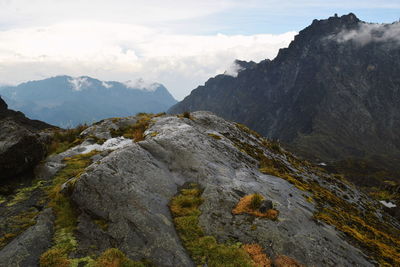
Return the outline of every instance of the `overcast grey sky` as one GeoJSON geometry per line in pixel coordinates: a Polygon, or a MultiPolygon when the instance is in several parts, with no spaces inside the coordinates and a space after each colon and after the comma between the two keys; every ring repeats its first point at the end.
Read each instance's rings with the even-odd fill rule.
{"type": "Polygon", "coordinates": [[[280,47],[286,47],[297,32],[309,24],[315,18],[326,18],[336,13],[340,15],[353,12],[362,20],[374,22],[391,22],[399,19],[400,1],[387,0],[373,1],[312,0],[308,1],[293,0],[289,1],[261,0],[201,0],[148,0],[144,1],[120,0],[107,1],[103,0],[0,0],[0,83],[14,84],[33,79],[40,79],[63,74],[74,76],[86,75],[105,80],[127,81],[142,78],[149,82],[159,82],[164,84],[177,99],[181,99],[197,86],[204,83],[208,78],[231,68],[231,63],[236,59],[259,61],[266,58],[273,59],[280,47]]]}

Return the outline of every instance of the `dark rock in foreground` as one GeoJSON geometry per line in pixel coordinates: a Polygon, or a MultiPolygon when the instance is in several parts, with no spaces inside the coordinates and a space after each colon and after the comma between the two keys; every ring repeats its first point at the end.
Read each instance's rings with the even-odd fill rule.
{"type": "Polygon", "coordinates": [[[28,119],[20,112],[16,112],[7,108],[7,104],[0,98],[0,179],[0,183],[8,180],[12,180],[19,176],[32,171],[35,166],[45,157],[47,152],[46,147],[47,140],[46,135],[40,134],[39,131],[44,129],[54,127],[42,122],[28,119]]]}

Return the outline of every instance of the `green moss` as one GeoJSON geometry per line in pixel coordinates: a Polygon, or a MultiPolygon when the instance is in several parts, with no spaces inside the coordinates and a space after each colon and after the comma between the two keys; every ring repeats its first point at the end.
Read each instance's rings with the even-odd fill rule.
{"type": "MultiPolygon", "coordinates": [[[[349,241],[361,249],[368,255],[375,260],[382,266],[400,266],[400,231],[376,216],[373,212],[375,207],[368,207],[366,212],[361,212],[359,207],[336,195],[338,190],[346,190],[346,187],[353,186],[341,175],[329,175],[323,169],[316,167],[305,161],[300,160],[288,152],[281,149],[279,145],[265,139],[257,146],[242,142],[228,135],[224,135],[228,138],[240,149],[259,162],[260,171],[264,173],[276,176],[286,180],[301,190],[310,192],[311,196],[304,194],[305,199],[309,202],[315,203],[317,210],[313,218],[318,221],[322,221],[335,227],[345,235],[349,241]],[[339,189],[330,190],[322,186],[313,179],[306,180],[301,177],[315,175],[326,182],[332,185],[336,185],[339,189]],[[273,158],[266,156],[260,146],[281,155],[273,158]],[[292,168],[288,168],[288,163],[284,162],[281,157],[285,158],[292,168]]],[[[378,189],[369,193],[377,199],[394,199],[395,195],[386,190],[378,190],[378,189]]],[[[243,126],[237,126],[244,131],[256,136],[252,131],[243,126]]],[[[360,169],[365,171],[366,169],[360,165],[360,169]]],[[[389,186],[394,183],[388,183],[389,186]]]]}
{"type": "Polygon", "coordinates": [[[98,220],[94,220],[94,223],[99,226],[99,228],[103,230],[103,231],[107,231],[109,226],[108,222],[102,219],[96,219],[98,220]]]}
{"type": "Polygon", "coordinates": [[[55,232],[53,238],[54,245],[41,256],[40,263],[42,267],[69,266],[72,260],[68,259],[68,255],[76,249],[77,243],[73,233],[77,224],[77,212],[69,198],[61,193],[61,185],[71,178],[80,176],[84,172],[85,168],[91,164],[91,157],[99,152],[94,151],[86,154],[77,155],[73,157],[63,159],[66,166],[57,173],[53,179],[53,184],[47,189],[49,198],[49,207],[53,208],[56,217],[55,222],[55,232]]]}
{"type": "Polygon", "coordinates": [[[381,226],[381,222],[378,221],[373,214],[368,214],[364,215],[360,214],[355,211],[352,212],[338,207],[331,207],[322,209],[314,215],[314,218],[334,226],[348,237],[357,245],[368,251],[368,255],[376,259],[381,266],[400,266],[400,239],[399,241],[400,232],[397,230],[392,231],[381,226]]]}
{"type": "Polygon", "coordinates": [[[64,250],[59,248],[52,248],[43,253],[40,258],[40,266],[43,267],[69,267],[71,263],[66,254],[64,250]]]}
{"type": "Polygon", "coordinates": [[[394,193],[387,190],[383,190],[379,188],[375,187],[366,189],[368,192],[369,190],[368,195],[377,200],[380,200],[391,201],[398,198],[398,194],[394,193]]]}
{"type": "Polygon", "coordinates": [[[160,117],[166,115],[166,113],[164,112],[160,112],[162,113],[158,113],[153,116],[154,117],[160,117]]]}
{"type": "Polygon", "coordinates": [[[87,257],[71,259],[69,261],[69,267],[81,267],[85,266],[86,267],[90,267],[94,265],[95,264],[95,260],[93,260],[93,258],[89,256],[87,256],[87,257]]]}
{"type": "Polygon", "coordinates": [[[140,113],[138,115],[137,113],[138,119],[134,124],[116,129],[111,129],[110,133],[112,137],[115,137],[122,136],[126,138],[133,139],[136,143],[145,139],[144,133],[147,129],[149,126],[151,122],[151,120],[155,115],[152,114],[140,113]]]}
{"type": "Polygon", "coordinates": [[[218,243],[214,237],[210,236],[206,236],[203,230],[199,225],[199,217],[201,213],[199,207],[203,201],[201,197],[202,191],[197,184],[191,184],[186,188],[181,190],[179,194],[172,199],[170,203],[170,209],[174,218],[175,227],[185,247],[188,251],[194,261],[198,265],[206,264],[211,267],[228,266],[253,266],[253,263],[250,257],[240,244],[226,244],[218,243]]]}
{"type": "Polygon", "coordinates": [[[9,218],[6,223],[10,225],[9,229],[10,233],[5,233],[4,235],[0,237],[0,249],[7,245],[10,241],[23,232],[28,228],[36,223],[36,219],[39,212],[34,208],[29,209],[9,218]]]}
{"type": "Polygon", "coordinates": [[[120,117],[115,117],[110,119],[112,120],[111,121],[114,123],[118,123],[121,119],[120,117]]]}
{"type": "Polygon", "coordinates": [[[88,128],[87,127],[86,125],[80,125],[75,128],[66,130],[58,129],[53,131],[52,140],[52,141],[49,146],[48,149],[49,154],[58,154],[67,150],[72,147],[73,147],[82,143],[83,141],[79,136],[81,132],[88,128]]]}
{"type": "Polygon", "coordinates": [[[96,144],[102,145],[107,140],[103,138],[98,138],[98,137],[94,135],[90,135],[86,138],[90,139],[89,138],[94,140],[96,144]]]}
{"type": "Polygon", "coordinates": [[[34,182],[33,183],[31,186],[22,188],[18,190],[17,191],[15,195],[11,201],[7,203],[8,208],[9,207],[12,206],[29,198],[29,197],[32,192],[33,191],[44,186],[45,182],[46,181],[40,180],[38,180],[34,182]]]}
{"type": "Polygon", "coordinates": [[[0,238],[0,249],[1,249],[6,245],[15,237],[19,234],[16,233],[6,233],[1,237],[0,238]]]}
{"type": "Polygon", "coordinates": [[[252,130],[243,124],[237,123],[235,124],[237,128],[246,133],[250,135],[252,135],[256,137],[257,138],[262,138],[262,136],[258,133],[256,131],[252,130]]]}
{"type": "Polygon", "coordinates": [[[144,267],[148,266],[147,264],[130,260],[123,252],[116,248],[110,248],[105,251],[100,255],[97,260],[89,265],[89,266],[94,267],[144,267]]]}
{"type": "Polygon", "coordinates": [[[0,196],[0,205],[8,200],[7,199],[7,198],[1,195],[0,196]]]}

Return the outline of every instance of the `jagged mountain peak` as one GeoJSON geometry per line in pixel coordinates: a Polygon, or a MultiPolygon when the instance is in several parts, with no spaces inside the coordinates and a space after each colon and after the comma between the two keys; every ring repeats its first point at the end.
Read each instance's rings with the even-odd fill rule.
{"type": "MultiPolygon", "coordinates": [[[[288,47],[280,50],[277,57],[271,61],[263,61],[248,69],[241,71],[236,77],[220,76],[209,79],[204,85],[193,90],[191,94],[169,110],[174,114],[185,111],[206,110],[211,111],[228,119],[246,124],[266,136],[280,140],[288,145],[299,154],[312,160],[332,162],[347,159],[372,159],[386,169],[390,166],[397,170],[400,141],[396,132],[400,131],[399,87],[400,59],[400,23],[385,24],[367,23],[360,20],[352,13],[341,17],[336,16],[323,20],[316,20],[309,26],[300,32],[288,47]]],[[[390,175],[394,180],[397,175],[390,175]]]]}

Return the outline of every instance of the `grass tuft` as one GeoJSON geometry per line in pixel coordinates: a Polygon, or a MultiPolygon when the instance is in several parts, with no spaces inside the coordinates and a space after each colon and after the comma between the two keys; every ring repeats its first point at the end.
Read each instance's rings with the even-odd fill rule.
{"type": "Polygon", "coordinates": [[[258,266],[265,267],[270,267],[271,265],[271,261],[269,257],[263,252],[263,248],[260,245],[256,244],[245,244],[244,246],[243,244],[243,249],[250,255],[254,263],[254,266],[260,267],[258,266]]]}
{"type": "Polygon", "coordinates": [[[49,146],[48,147],[48,152],[50,155],[53,154],[58,154],[63,152],[74,146],[81,144],[83,141],[79,136],[81,132],[88,128],[88,126],[86,125],[80,125],[75,128],[65,130],[61,129],[57,129],[53,131],[52,140],[49,146]]]}
{"type": "Polygon", "coordinates": [[[144,132],[146,131],[150,124],[152,118],[156,116],[157,115],[143,113],[139,113],[138,115],[137,113],[138,118],[136,122],[132,125],[127,126],[125,127],[121,127],[118,129],[111,129],[111,136],[114,137],[122,136],[126,138],[133,139],[136,143],[145,139],[144,132]]]}
{"type": "Polygon", "coordinates": [[[213,133],[208,133],[209,136],[217,140],[221,140],[222,139],[221,136],[218,135],[213,133]]]}
{"type": "Polygon", "coordinates": [[[110,248],[103,252],[94,263],[92,266],[95,267],[146,267],[145,263],[137,262],[133,261],[128,258],[123,252],[116,248],[110,248]]]}
{"type": "Polygon", "coordinates": [[[252,215],[258,217],[265,218],[273,220],[277,220],[278,219],[279,211],[274,209],[270,209],[263,213],[258,210],[264,197],[259,194],[251,194],[253,195],[248,195],[241,198],[238,203],[232,211],[232,214],[236,215],[243,214],[247,214],[252,215]]]}
{"type": "Polygon", "coordinates": [[[46,182],[42,180],[38,180],[34,182],[33,181],[33,185],[28,187],[25,187],[18,190],[11,201],[7,203],[8,208],[9,207],[21,202],[29,198],[31,192],[37,189],[42,187],[45,183],[46,182]]]}
{"type": "Polygon", "coordinates": [[[248,267],[253,267],[254,263],[248,253],[242,248],[240,244],[235,244],[231,245],[218,243],[214,237],[210,236],[206,236],[203,230],[199,225],[199,217],[201,213],[199,207],[203,201],[201,197],[202,191],[199,186],[195,184],[191,184],[188,188],[182,189],[178,195],[173,198],[170,203],[170,209],[173,216],[176,229],[185,247],[188,251],[194,261],[198,265],[202,265],[206,264],[211,267],[220,267],[224,266],[229,267],[239,266],[248,267]]]}

